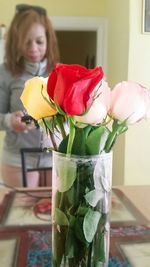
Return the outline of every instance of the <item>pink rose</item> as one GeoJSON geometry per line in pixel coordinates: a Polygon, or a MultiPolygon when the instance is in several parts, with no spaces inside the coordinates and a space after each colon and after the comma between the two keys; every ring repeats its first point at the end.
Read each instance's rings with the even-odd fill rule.
{"type": "Polygon", "coordinates": [[[57,64],[50,75],[48,81],[47,91],[50,98],[57,104],[61,107],[61,108],[67,115],[72,116],[83,114],[87,109],[93,100],[91,95],[94,89],[97,85],[102,80],[103,76],[103,71],[101,67],[97,67],[93,69],[88,69],[82,66],[76,64],[74,65],[61,64],[57,64]]]}
{"type": "Polygon", "coordinates": [[[92,104],[88,111],[85,115],[79,116],[76,117],[76,121],[82,123],[90,124],[95,125],[100,123],[106,118],[108,111],[110,108],[110,93],[111,95],[110,89],[107,82],[102,79],[102,80],[94,90],[92,94],[92,97],[96,98],[95,99],[92,104]]]}
{"type": "Polygon", "coordinates": [[[111,106],[109,112],[109,113],[112,117],[121,121],[127,120],[127,124],[133,124],[144,118],[148,118],[150,115],[150,91],[139,84],[132,82],[127,82],[123,81],[123,82],[117,84],[111,92],[111,106]]]}

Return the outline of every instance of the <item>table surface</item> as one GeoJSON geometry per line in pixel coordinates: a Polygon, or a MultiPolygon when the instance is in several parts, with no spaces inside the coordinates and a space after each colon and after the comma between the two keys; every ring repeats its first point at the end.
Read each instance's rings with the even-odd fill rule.
{"type": "MultiPolygon", "coordinates": [[[[150,204],[149,206],[150,200],[150,186],[143,186],[139,185],[141,186],[119,186],[113,187],[114,190],[118,190],[122,192],[124,194],[121,198],[123,199],[123,197],[127,197],[131,202],[140,212],[147,220],[150,224],[150,204]]],[[[7,193],[11,191],[10,189],[4,188],[0,188],[0,203],[2,202],[4,197],[7,193]]],[[[44,191],[51,190],[51,188],[47,188],[43,187],[44,188],[37,188],[36,191],[44,191]]],[[[27,192],[29,189],[25,188],[23,189],[22,188],[19,190],[27,192]]],[[[116,208],[114,207],[112,205],[112,208],[116,208]]]]}
{"type": "Polygon", "coordinates": [[[150,224],[150,203],[150,186],[143,186],[139,185],[141,186],[122,186],[114,187],[122,191],[124,194],[132,203],[147,219],[150,224]]]}
{"type": "MultiPolygon", "coordinates": [[[[0,188],[0,254],[4,256],[0,262],[0,267],[8,267],[12,266],[11,260],[13,259],[15,267],[19,267],[19,262],[21,259],[22,267],[27,267],[27,257],[30,256],[33,262],[32,246],[36,239],[42,240],[40,235],[44,236],[45,243],[40,243],[41,246],[45,247],[48,243],[47,238],[51,236],[50,229],[50,211],[40,215],[36,210],[36,204],[44,198],[45,199],[49,200],[51,188],[43,188],[37,188],[36,190],[22,189],[22,188],[15,192],[5,188],[0,188]],[[18,255],[14,256],[14,252],[19,243],[18,255]],[[29,256],[28,247],[31,243],[30,255],[29,256]],[[35,197],[40,196],[41,200],[35,197]]],[[[113,187],[112,194],[111,223],[111,235],[110,254],[112,259],[117,257],[117,262],[113,266],[149,267],[150,261],[150,186],[119,186],[117,187],[113,187]],[[120,265],[126,262],[130,265],[120,265]]],[[[49,249],[48,244],[47,246],[47,252],[49,249]]],[[[39,264],[38,266],[44,266],[39,264]]]]}

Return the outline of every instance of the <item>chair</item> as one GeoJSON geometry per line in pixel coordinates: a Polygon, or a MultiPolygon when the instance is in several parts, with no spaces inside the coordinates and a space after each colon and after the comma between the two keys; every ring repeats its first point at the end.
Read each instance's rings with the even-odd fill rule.
{"type": "MultiPolygon", "coordinates": [[[[39,186],[46,186],[46,178],[47,172],[48,170],[52,171],[52,167],[50,166],[39,166],[39,164],[38,164],[33,168],[28,168],[26,163],[27,157],[28,156],[35,153],[41,155],[47,153],[44,149],[40,148],[22,148],[20,149],[21,157],[22,171],[23,187],[27,187],[27,172],[38,171],[40,172],[40,182],[39,186]]],[[[51,152],[49,152],[49,153],[51,157],[51,152]]]]}

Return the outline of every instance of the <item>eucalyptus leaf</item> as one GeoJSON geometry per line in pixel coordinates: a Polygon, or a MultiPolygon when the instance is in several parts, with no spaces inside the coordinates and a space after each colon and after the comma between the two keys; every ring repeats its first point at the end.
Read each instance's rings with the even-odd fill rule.
{"type": "Polygon", "coordinates": [[[94,211],[91,209],[89,209],[84,218],[83,225],[83,229],[84,235],[86,239],[89,243],[92,242],[97,230],[97,227],[101,216],[100,212],[96,211],[94,211]]]}
{"type": "Polygon", "coordinates": [[[99,200],[103,198],[104,194],[102,190],[94,189],[96,190],[93,190],[87,193],[85,196],[86,201],[93,207],[97,207],[96,206],[99,200]]]}
{"type": "Polygon", "coordinates": [[[56,223],[56,224],[61,225],[67,225],[68,227],[69,223],[68,218],[67,217],[64,212],[63,213],[60,209],[56,208],[55,207],[54,219],[56,223]]]}

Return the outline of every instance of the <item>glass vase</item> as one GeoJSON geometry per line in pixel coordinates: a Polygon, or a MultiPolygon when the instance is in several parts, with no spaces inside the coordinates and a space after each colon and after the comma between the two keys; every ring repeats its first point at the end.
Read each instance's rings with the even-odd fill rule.
{"type": "Polygon", "coordinates": [[[52,267],[108,267],[109,256],[110,220],[110,201],[112,173],[112,153],[108,153],[92,156],[72,156],[53,151],[52,196],[52,267]]]}

